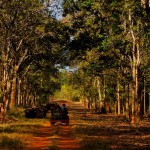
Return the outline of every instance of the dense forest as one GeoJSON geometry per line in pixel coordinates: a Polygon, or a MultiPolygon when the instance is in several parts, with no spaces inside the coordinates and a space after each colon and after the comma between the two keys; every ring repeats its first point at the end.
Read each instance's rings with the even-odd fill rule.
{"type": "Polygon", "coordinates": [[[52,0],[0,0],[0,77],[0,83],[1,89],[0,94],[2,106],[6,112],[16,106],[23,106],[47,102],[50,96],[61,98],[71,99],[75,101],[81,101],[91,110],[100,113],[114,112],[119,115],[124,114],[127,120],[129,120],[133,123],[140,121],[146,115],[150,112],[150,1],[148,0],[67,0],[62,1],[52,0]],[[63,16],[58,19],[55,15],[60,10],[63,16]]]}

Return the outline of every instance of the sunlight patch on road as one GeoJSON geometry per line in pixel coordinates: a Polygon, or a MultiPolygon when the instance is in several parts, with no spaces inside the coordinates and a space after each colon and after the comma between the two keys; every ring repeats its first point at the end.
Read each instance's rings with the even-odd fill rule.
{"type": "Polygon", "coordinates": [[[50,136],[50,139],[59,139],[61,137],[57,135],[52,135],[54,136],[50,136]]]}

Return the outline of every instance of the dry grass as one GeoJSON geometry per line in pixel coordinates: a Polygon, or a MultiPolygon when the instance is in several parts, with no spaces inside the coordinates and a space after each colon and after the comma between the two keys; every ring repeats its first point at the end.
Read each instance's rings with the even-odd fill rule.
{"type": "Polygon", "coordinates": [[[25,145],[29,143],[29,139],[35,134],[35,130],[41,127],[43,123],[46,120],[40,119],[24,119],[26,120],[21,120],[16,122],[3,124],[0,124],[0,149],[11,150],[19,150],[24,148],[25,146],[25,145]]]}

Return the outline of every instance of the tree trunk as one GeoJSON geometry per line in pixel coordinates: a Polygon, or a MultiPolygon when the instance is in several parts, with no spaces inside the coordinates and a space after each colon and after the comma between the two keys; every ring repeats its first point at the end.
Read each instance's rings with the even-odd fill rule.
{"type": "Polygon", "coordinates": [[[144,79],[144,95],[143,99],[145,100],[143,100],[144,106],[144,116],[146,113],[146,89],[145,80],[145,76],[144,79]]]}
{"type": "Polygon", "coordinates": [[[136,122],[135,118],[136,120],[135,111],[136,111],[135,108],[135,88],[133,83],[132,88],[132,112],[131,123],[135,123],[136,122]]]}
{"type": "Polygon", "coordinates": [[[150,92],[149,94],[149,115],[150,113],[150,92]]]}
{"type": "MultiPolygon", "coordinates": [[[[140,115],[138,113],[138,107],[139,107],[138,105],[139,97],[138,93],[139,87],[138,79],[139,81],[139,74],[140,58],[140,50],[139,39],[137,39],[136,35],[135,37],[136,33],[135,35],[133,28],[135,26],[133,21],[132,19],[131,10],[129,10],[129,15],[130,27],[130,31],[132,38],[132,45],[133,43],[132,52],[131,64],[132,72],[132,114],[131,123],[136,123],[136,115],[140,115]]],[[[138,28],[139,30],[139,26],[138,24],[136,25],[138,28]]]]}
{"type": "Polygon", "coordinates": [[[127,83],[126,87],[125,85],[126,97],[126,119],[129,120],[130,119],[129,106],[129,83],[127,83]]]}
{"type": "Polygon", "coordinates": [[[17,105],[21,105],[21,79],[19,79],[18,82],[18,87],[17,94],[18,92],[17,101],[17,105]]]}
{"type": "Polygon", "coordinates": [[[140,93],[139,88],[139,74],[140,60],[141,62],[140,57],[140,49],[141,51],[140,47],[141,49],[140,44],[138,40],[136,43],[136,99],[137,107],[139,107],[137,112],[137,116],[138,122],[142,120],[143,118],[143,97],[141,96],[140,98],[140,94],[138,93],[140,93]]]}
{"type": "Polygon", "coordinates": [[[97,85],[99,98],[99,109],[100,113],[102,113],[102,109],[103,105],[102,100],[102,95],[101,91],[100,82],[99,78],[97,78],[97,85]]]}
{"type": "Polygon", "coordinates": [[[148,15],[149,15],[150,11],[150,0],[141,0],[141,5],[145,10],[148,15]]]}
{"type": "Polygon", "coordinates": [[[118,116],[120,116],[121,112],[121,108],[120,95],[120,84],[118,80],[117,85],[117,95],[118,107],[118,116]]]}
{"type": "Polygon", "coordinates": [[[104,86],[104,91],[103,96],[104,94],[103,98],[105,102],[106,96],[106,83],[105,79],[106,81],[105,76],[104,74],[104,82],[103,80],[104,86]]]}
{"type": "Polygon", "coordinates": [[[17,80],[17,76],[18,66],[15,66],[13,72],[14,70],[13,74],[12,85],[11,96],[9,106],[10,109],[15,106],[16,102],[16,94],[17,80]]]}
{"type": "Polygon", "coordinates": [[[136,78],[137,76],[136,72],[137,73],[136,63],[137,59],[136,61],[135,51],[136,47],[135,40],[135,38],[133,34],[133,32],[131,29],[131,33],[133,38],[133,42],[132,55],[132,63],[131,61],[132,67],[132,112],[131,123],[135,123],[136,121],[136,105],[135,107],[137,98],[137,93],[135,92],[137,92],[136,88],[137,90],[136,80],[137,82],[136,78]]]}
{"type": "Polygon", "coordinates": [[[2,100],[5,114],[7,112],[8,108],[8,104],[10,100],[11,84],[11,77],[12,73],[10,69],[8,68],[12,68],[10,66],[11,64],[9,63],[10,61],[7,54],[9,51],[9,44],[7,44],[7,45],[4,49],[3,51],[2,49],[1,64],[1,84],[2,100]]]}
{"type": "Polygon", "coordinates": [[[136,60],[137,62],[135,54],[136,45],[135,42],[135,38],[133,38],[133,44],[132,55],[133,59],[132,60],[132,114],[131,123],[134,123],[132,124],[136,123],[136,119],[137,107],[137,102],[136,104],[137,100],[137,87],[138,89],[137,85],[138,87],[137,82],[137,76],[138,78],[137,71],[136,60]]]}

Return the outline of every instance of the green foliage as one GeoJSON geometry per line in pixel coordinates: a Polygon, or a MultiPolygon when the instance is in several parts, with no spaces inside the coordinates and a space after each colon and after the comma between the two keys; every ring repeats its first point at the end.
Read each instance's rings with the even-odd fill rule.
{"type": "MultiPolygon", "coordinates": [[[[74,1],[74,5],[68,5],[67,12],[64,8],[64,15],[70,14],[69,20],[70,26],[72,30],[71,34],[73,37],[69,44],[70,56],[74,60],[72,64],[78,67],[78,72],[73,73],[75,74],[70,82],[75,88],[80,89],[80,94],[93,102],[94,100],[98,101],[99,98],[95,80],[98,76],[101,82],[99,86],[101,90],[102,96],[105,95],[105,99],[108,99],[109,103],[113,105],[117,99],[116,91],[117,85],[117,81],[118,79],[121,85],[121,90],[123,97],[120,99],[124,102],[125,92],[124,86],[128,83],[132,84],[132,69],[134,62],[133,61],[134,53],[136,53],[136,49],[133,53],[133,47],[134,39],[135,37],[135,42],[140,51],[140,60],[138,65],[139,75],[138,77],[139,91],[143,88],[143,76],[146,76],[146,82],[149,83],[149,63],[150,58],[147,56],[150,54],[149,47],[149,36],[150,30],[148,30],[149,26],[149,13],[147,13],[150,9],[147,4],[147,10],[141,5],[141,1],[123,1],[113,0],[111,1],[89,0],[79,1],[74,1]],[[105,81],[105,87],[103,86],[105,81]]],[[[147,92],[149,92],[149,88],[147,83],[147,92]]],[[[142,101],[143,96],[139,98],[142,101]]],[[[66,2],[64,0],[64,5],[66,2]]]]}
{"type": "Polygon", "coordinates": [[[55,92],[54,97],[60,99],[62,99],[75,100],[79,99],[80,95],[78,90],[73,88],[73,86],[72,85],[65,84],[61,85],[61,89],[59,92],[59,90],[55,92]]]}
{"type": "Polygon", "coordinates": [[[0,141],[0,147],[4,149],[12,149],[10,150],[23,149],[25,147],[25,143],[24,143],[18,138],[12,138],[5,136],[4,135],[0,141]]]}
{"type": "Polygon", "coordinates": [[[80,97],[76,96],[74,96],[73,98],[72,96],[72,101],[76,102],[80,101],[80,97]]]}
{"type": "Polygon", "coordinates": [[[92,0],[85,0],[87,1],[82,1],[81,4],[82,8],[86,8],[86,9],[90,8],[91,3],[92,5],[92,0]]]}
{"type": "Polygon", "coordinates": [[[25,116],[24,108],[14,107],[8,111],[7,115],[12,118],[24,118],[25,116]]]}
{"type": "MultiPolygon", "coordinates": [[[[33,97],[36,98],[37,102],[45,102],[50,94],[51,96],[55,90],[59,88],[59,84],[56,80],[58,72],[57,64],[62,64],[62,65],[67,63],[66,58],[64,54],[66,51],[66,47],[69,37],[67,32],[68,28],[61,22],[52,17],[52,13],[49,9],[49,5],[54,2],[50,2],[37,0],[36,1],[30,0],[25,0],[21,1],[7,1],[0,4],[1,9],[0,10],[0,31],[1,59],[1,69],[5,68],[4,72],[0,72],[1,80],[5,83],[1,85],[2,95],[7,95],[7,99],[10,105],[15,105],[15,100],[21,99],[27,100],[28,95],[33,101],[33,97]],[[13,86],[12,81],[13,74],[15,74],[17,83],[17,88],[11,89],[13,86]],[[14,99],[9,95],[11,90],[14,94],[14,99]],[[4,78],[6,72],[8,78],[4,78]],[[6,83],[5,88],[3,85],[6,83]],[[18,92],[18,96],[16,96],[18,92]]],[[[21,102],[25,104],[27,102],[21,102]]]]}

